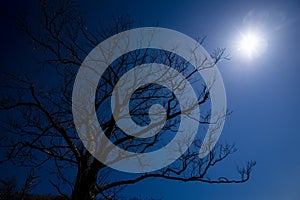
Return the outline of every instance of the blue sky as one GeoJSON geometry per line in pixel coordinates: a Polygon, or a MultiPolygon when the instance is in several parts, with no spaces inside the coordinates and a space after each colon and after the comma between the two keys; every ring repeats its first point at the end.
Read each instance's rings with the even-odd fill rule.
{"type": "MultiPolygon", "coordinates": [[[[195,38],[205,35],[207,36],[204,46],[209,52],[218,47],[226,47],[232,60],[221,62],[218,66],[224,79],[229,109],[233,111],[232,115],[227,118],[220,141],[235,142],[239,150],[217,168],[216,173],[235,175],[236,166],[250,160],[257,160],[257,165],[252,174],[251,180],[245,184],[217,185],[210,185],[203,183],[183,183],[173,182],[157,179],[151,179],[128,187],[126,193],[131,196],[138,195],[145,197],[161,197],[165,199],[218,199],[243,200],[252,199],[263,200],[267,199],[282,200],[299,200],[300,196],[300,158],[299,153],[300,147],[300,133],[299,129],[300,117],[300,77],[300,42],[298,42],[300,33],[300,3],[296,1],[160,1],[95,1],[78,1],[81,11],[87,22],[89,28],[95,28],[99,20],[109,23],[113,17],[128,14],[136,21],[136,26],[150,26],[157,25],[176,30],[195,38]],[[265,51],[255,59],[249,59],[236,50],[236,44],[240,39],[241,35],[252,27],[257,27],[263,34],[267,43],[265,51]]],[[[3,46],[1,56],[2,64],[1,69],[8,67],[12,70],[18,65],[25,67],[33,62],[26,55],[27,44],[22,37],[9,28],[11,24],[6,20],[1,20],[2,25],[1,42],[3,46]],[[15,55],[18,59],[12,60],[15,55]]],[[[22,170],[14,173],[22,175],[22,170]]],[[[33,5],[28,4],[27,8],[33,5]]]]}

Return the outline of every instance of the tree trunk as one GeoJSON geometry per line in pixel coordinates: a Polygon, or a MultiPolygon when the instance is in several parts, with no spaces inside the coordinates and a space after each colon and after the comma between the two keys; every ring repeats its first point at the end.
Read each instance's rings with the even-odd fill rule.
{"type": "Polygon", "coordinates": [[[95,200],[96,198],[96,179],[97,175],[92,175],[91,172],[86,172],[88,173],[78,174],[77,176],[76,183],[74,189],[72,193],[72,200],[95,200]]]}
{"type": "Polygon", "coordinates": [[[78,169],[75,186],[72,192],[72,200],[95,200],[96,198],[96,187],[97,175],[100,169],[100,167],[98,161],[94,162],[93,161],[89,168],[86,164],[84,169],[78,169]]]}

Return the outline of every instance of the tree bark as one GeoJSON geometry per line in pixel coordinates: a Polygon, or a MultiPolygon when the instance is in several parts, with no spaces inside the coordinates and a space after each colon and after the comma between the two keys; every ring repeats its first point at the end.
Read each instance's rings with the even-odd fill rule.
{"type": "Polygon", "coordinates": [[[97,191],[96,187],[97,175],[98,173],[101,168],[102,167],[98,165],[101,164],[96,160],[93,161],[93,162],[88,165],[84,165],[85,167],[78,168],[78,170],[76,178],[76,182],[73,190],[72,193],[71,199],[74,200],[96,200],[97,191]]]}

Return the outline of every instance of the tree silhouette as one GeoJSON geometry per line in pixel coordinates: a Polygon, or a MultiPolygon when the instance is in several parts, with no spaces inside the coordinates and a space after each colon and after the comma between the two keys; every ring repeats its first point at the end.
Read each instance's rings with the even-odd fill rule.
{"type": "MultiPolygon", "coordinates": [[[[10,134],[5,137],[1,138],[1,147],[5,149],[5,156],[3,161],[10,161],[18,165],[42,168],[52,165],[57,178],[51,179],[50,184],[57,189],[58,193],[67,199],[79,200],[100,198],[109,199],[115,199],[117,193],[127,185],[136,183],[148,178],[154,177],[183,182],[194,181],[210,183],[242,183],[248,180],[255,162],[249,162],[245,167],[238,170],[239,177],[235,179],[224,177],[213,178],[209,175],[208,171],[236,151],[235,145],[225,144],[218,144],[205,158],[199,159],[199,151],[202,142],[200,138],[196,138],[189,149],[177,160],[165,168],[152,172],[127,175],[119,179],[114,176],[116,172],[99,161],[85,148],[77,134],[72,115],[72,91],[76,74],[84,59],[92,48],[110,36],[132,28],[134,23],[128,16],[116,18],[112,25],[90,31],[81,17],[77,6],[69,0],[58,2],[40,1],[40,23],[34,25],[25,17],[19,18],[19,27],[29,38],[32,43],[32,50],[43,67],[39,72],[39,76],[45,76],[45,69],[50,76],[46,78],[48,82],[35,80],[27,74],[18,75],[5,73],[2,79],[2,89],[5,93],[0,102],[0,109],[7,114],[7,118],[2,122],[3,131],[10,134]],[[65,192],[66,185],[70,186],[71,194],[65,192]]],[[[116,145],[129,151],[142,153],[152,151],[166,144],[173,138],[177,131],[181,113],[177,98],[165,87],[155,84],[147,84],[137,89],[132,95],[127,97],[130,101],[130,114],[133,121],[142,126],[149,125],[149,109],[155,100],[166,108],[166,123],[161,132],[150,138],[138,138],[125,134],[116,126],[116,122],[108,108],[110,108],[110,100],[114,87],[120,79],[120,77],[135,66],[151,62],[162,63],[174,68],[192,81],[196,71],[188,70],[189,62],[177,56],[173,53],[164,51],[155,51],[151,49],[141,49],[123,55],[111,64],[103,74],[97,88],[95,103],[96,110],[99,121],[107,137],[116,145]]],[[[201,85],[202,89],[198,87],[200,96],[196,106],[202,106],[206,112],[202,112],[199,122],[205,132],[211,116],[209,109],[209,85],[201,85]]],[[[212,53],[213,62],[206,66],[204,61],[202,68],[213,66],[221,60],[226,58],[225,49],[219,49],[212,53]]],[[[93,124],[84,124],[88,127],[93,124]]],[[[107,152],[111,148],[107,147],[107,152]]]]}

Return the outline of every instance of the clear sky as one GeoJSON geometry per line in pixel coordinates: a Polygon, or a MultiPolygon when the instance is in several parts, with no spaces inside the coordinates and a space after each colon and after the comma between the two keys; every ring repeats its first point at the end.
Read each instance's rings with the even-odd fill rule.
{"type": "MultiPolygon", "coordinates": [[[[234,112],[227,118],[220,141],[235,142],[239,150],[218,167],[216,173],[232,175],[236,172],[236,166],[250,160],[256,160],[257,164],[249,182],[243,184],[219,185],[210,185],[203,183],[184,183],[172,182],[159,179],[150,179],[128,187],[126,193],[130,196],[140,195],[144,197],[161,197],[165,199],[197,199],[264,200],[268,199],[279,200],[300,200],[300,133],[299,129],[300,117],[300,77],[300,44],[299,40],[300,32],[300,2],[291,0],[277,1],[172,1],[153,0],[149,1],[78,1],[83,16],[86,20],[89,28],[95,28],[99,20],[109,23],[113,17],[128,14],[136,21],[136,26],[151,26],[156,25],[176,30],[195,38],[205,35],[207,36],[204,46],[209,52],[218,47],[227,47],[231,60],[222,62],[218,66],[224,79],[229,109],[234,112]],[[245,54],[240,45],[241,38],[249,33],[249,30],[257,33],[263,39],[264,47],[253,57],[245,54]]],[[[26,51],[28,43],[24,42],[24,37],[15,32],[11,28],[11,22],[5,17],[1,17],[1,69],[9,68],[13,71],[19,64],[25,68],[32,63],[26,51]]],[[[0,6],[5,9],[14,7],[1,2],[0,6]]],[[[14,174],[22,174],[22,171],[15,171],[14,174]]],[[[34,5],[28,4],[24,7],[29,8],[34,5]]],[[[3,166],[2,173],[8,169],[3,166]]]]}

